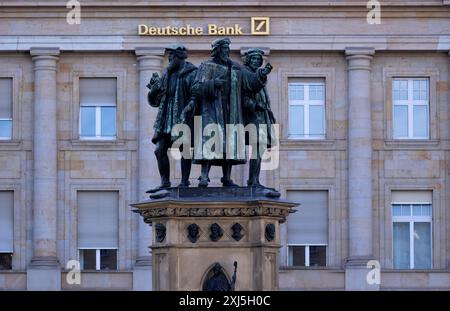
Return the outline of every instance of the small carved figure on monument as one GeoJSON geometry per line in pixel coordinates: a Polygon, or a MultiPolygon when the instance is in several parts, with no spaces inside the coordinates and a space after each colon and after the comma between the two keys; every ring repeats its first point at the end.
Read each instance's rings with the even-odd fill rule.
{"type": "Polygon", "coordinates": [[[192,243],[196,243],[199,237],[199,233],[200,229],[198,225],[194,223],[195,224],[191,224],[187,227],[188,233],[188,238],[192,243]]]}
{"type": "MultiPolygon", "coordinates": [[[[167,48],[169,63],[161,78],[157,73],[153,74],[149,84],[147,86],[150,90],[148,94],[148,103],[153,107],[158,107],[158,113],[154,125],[154,133],[152,141],[156,146],[155,153],[158,163],[158,168],[161,178],[161,185],[146,192],[153,193],[171,186],[170,179],[170,164],[167,152],[173,142],[178,137],[172,137],[172,128],[183,121],[193,129],[193,118],[186,118],[186,114],[182,115],[183,111],[189,104],[193,97],[191,91],[196,74],[197,68],[192,64],[186,61],[187,56],[187,51],[186,47],[180,44],[176,44],[167,48]]],[[[191,159],[187,159],[181,158],[181,167],[182,179],[179,187],[188,187],[190,183],[189,178],[191,167],[191,159]]]]}
{"type": "MultiPolygon", "coordinates": [[[[232,288],[225,274],[222,270],[223,269],[220,263],[215,263],[212,269],[212,273],[213,274],[208,277],[207,277],[203,285],[203,291],[230,291],[233,289],[232,288]]],[[[238,265],[235,265],[235,269],[236,267],[238,265]]],[[[208,273],[211,274],[211,271],[208,273]]]]}
{"type": "Polygon", "coordinates": [[[211,240],[215,242],[219,240],[223,235],[223,231],[221,227],[216,223],[213,223],[210,227],[211,232],[210,236],[211,240]]]}
{"type": "Polygon", "coordinates": [[[268,241],[270,242],[274,240],[275,236],[275,229],[276,229],[274,224],[272,223],[268,224],[267,223],[265,230],[265,236],[267,240],[268,241]]]}
{"type": "Polygon", "coordinates": [[[165,225],[161,223],[157,223],[155,226],[156,236],[156,242],[161,243],[164,241],[166,234],[166,229],[165,225]]]}
{"type": "Polygon", "coordinates": [[[239,223],[235,223],[231,228],[233,232],[232,235],[233,239],[237,241],[239,241],[243,236],[241,232],[243,228],[239,223]]]}

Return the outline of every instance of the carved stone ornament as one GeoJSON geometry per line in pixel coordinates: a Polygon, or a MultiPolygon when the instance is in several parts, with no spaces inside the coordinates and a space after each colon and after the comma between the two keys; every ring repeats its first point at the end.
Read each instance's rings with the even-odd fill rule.
{"type": "Polygon", "coordinates": [[[194,224],[190,224],[187,228],[188,234],[187,236],[189,240],[193,243],[196,243],[199,237],[200,233],[200,228],[197,224],[193,223],[194,224]]]}
{"type": "Polygon", "coordinates": [[[178,208],[171,207],[163,208],[159,207],[143,208],[144,209],[134,210],[141,215],[146,223],[152,223],[152,219],[170,217],[219,217],[223,216],[228,217],[246,217],[261,216],[276,217],[282,224],[290,212],[289,208],[277,207],[269,207],[257,206],[255,207],[246,207],[238,208],[234,207],[218,208],[192,207],[176,207],[178,208]]]}
{"type": "Polygon", "coordinates": [[[275,236],[275,225],[272,223],[268,224],[267,224],[265,228],[265,236],[266,240],[270,242],[274,240],[275,236]]]}
{"type": "Polygon", "coordinates": [[[213,223],[210,227],[211,234],[210,235],[211,240],[215,242],[219,240],[223,235],[223,231],[221,227],[216,223],[213,223]]]}
{"type": "Polygon", "coordinates": [[[238,223],[236,223],[231,227],[232,231],[232,238],[236,241],[240,241],[243,236],[242,232],[243,226],[238,223]]]}
{"type": "Polygon", "coordinates": [[[161,243],[165,240],[166,234],[166,229],[165,225],[161,223],[157,223],[155,226],[156,236],[156,242],[161,243]]]}

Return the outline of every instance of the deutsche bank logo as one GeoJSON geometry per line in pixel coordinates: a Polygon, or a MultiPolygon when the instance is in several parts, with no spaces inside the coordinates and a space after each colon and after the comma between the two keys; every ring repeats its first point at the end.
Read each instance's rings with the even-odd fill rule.
{"type": "Polygon", "coordinates": [[[269,35],[270,33],[270,18],[268,17],[251,17],[251,34],[254,35],[269,35]]]}

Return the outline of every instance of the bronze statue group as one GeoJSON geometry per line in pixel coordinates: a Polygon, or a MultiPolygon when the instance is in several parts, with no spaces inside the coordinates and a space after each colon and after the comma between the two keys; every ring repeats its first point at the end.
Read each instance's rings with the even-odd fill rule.
{"type": "Polygon", "coordinates": [[[179,136],[179,132],[173,130],[181,125],[191,133],[187,135],[189,148],[184,144],[179,148],[183,155],[181,159],[181,184],[177,187],[188,187],[192,163],[201,165],[201,172],[198,187],[207,187],[209,182],[209,173],[211,166],[221,166],[223,174],[221,181],[224,187],[237,186],[231,179],[232,166],[246,163],[246,157],[242,155],[246,145],[252,144],[252,149],[258,149],[250,159],[248,185],[252,187],[263,187],[259,181],[262,157],[267,148],[274,146],[277,141],[273,128],[276,121],[271,110],[269,97],[266,88],[267,77],[273,68],[269,63],[262,67],[264,51],[257,49],[250,49],[246,52],[243,66],[230,59],[230,41],[227,37],[212,41],[211,59],[201,63],[198,68],[186,60],[188,56],[187,48],[179,43],[166,48],[169,62],[161,77],[154,72],[149,84],[148,102],[153,107],[157,107],[158,111],[154,126],[154,133],[152,141],[156,146],[155,153],[161,178],[161,185],[147,192],[154,192],[171,187],[170,178],[170,163],[167,153],[179,136]],[[253,125],[256,132],[255,137],[231,135],[231,128],[253,125]],[[194,137],[199,137],[195,131],[201,131],[210,135],[203,135],[194,143],[194,137]],[[194,125],[196,117],[200,119],[199,127],[194,125]],[[194,144],[193,156],[189,147],[194,144]],[[211,140],[214,135],[217,140],[211,140]],[[211,141],[216,142],[211,146],[211,141]]]}

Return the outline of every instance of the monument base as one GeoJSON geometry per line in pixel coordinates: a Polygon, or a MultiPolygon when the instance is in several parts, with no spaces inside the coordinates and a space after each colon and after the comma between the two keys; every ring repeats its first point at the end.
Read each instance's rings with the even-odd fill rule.
{"type": "Polygon", "coordinates": [[[152,224],[153,230],[152,252],[153,256],[153,290],[278,290],[278,254],[280,246],[279,233],[279,223],[284,222],[287,216],[297,204],[266,196],[265,190],[246,187],[227,187],[223,188],[170,188],[163,198],[149,200],[131,205],[143,216],[146,223],[152,224]],[[220,271],[214,270],[214,266],[221,267],[220,271]],[[236,274],[234,264],[237,263],[236,274]]]}

